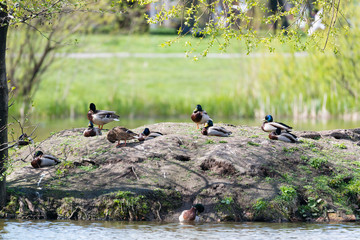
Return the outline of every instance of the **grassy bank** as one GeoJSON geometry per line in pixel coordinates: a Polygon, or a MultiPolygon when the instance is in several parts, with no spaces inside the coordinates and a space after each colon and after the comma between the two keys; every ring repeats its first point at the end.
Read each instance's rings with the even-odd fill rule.
{"type": "MultiPolygon", "coordinates": [[[[112,109],[125,116],[147,117],[188,115],[197,103],[202,104],[208,112],[223,117],[262,117],[266,113],[304,118],[334,115],[355,115],[359,110],[357,106],[359,87],[356,71],[360,54],[358,48],[344,53],[340,56],[317,53],[299,57],[279,53],[230,59],[216,58],[209,58],[194,62],[191,58],[97,58],[81,59],[59,58],[46,73],[34,97],[34,116],[47,117],[78,115],[84,116],[90,102],[94,102],[102,109],[112,109]]],[[[175,37],[171,36],[98,36],[79,38],[79,44],[74,47],[73,52],[93,52],[184,53],[186,39],[172,47],[160,47],[161,43],[175,37]]],[[[229,50],[230,53],[244,53],[242,43],[234,43],[229,50]]],[[[276,52],[286,52],[287,48],[280,45],[276,52]]],[[[15,114],[20,106],[16,105],[11,109],[15,114]]],[[[352,42],[349,46],[354,46],[358,43],[352,42]]]]}

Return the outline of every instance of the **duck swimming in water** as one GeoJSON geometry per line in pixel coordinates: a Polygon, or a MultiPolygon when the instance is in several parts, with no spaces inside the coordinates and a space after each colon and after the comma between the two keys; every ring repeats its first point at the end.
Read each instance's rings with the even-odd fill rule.
{"type": "Polygon", "coordinates": [[[126,128],[121,126],[116,126],[118,127],[115,127],[108,132],[107,137],[108,141],[112,142],[110,143],[116,143],[114,142],[118,141],[118,144],[115,146],[118,147],[120,146],[120,141],[123,140],[125,141],[124,146],[126,146],[126,140],[137,139],[138,139],[138,134],[137,134],[126,128]]]}
{"type": "Polygon", "coordinates": [[[119,116],[114,113],[116,112],[112,111],[102,110],[97,110],[95,104],[93,103],[90,104],[90,109],[88,112],[87,116],[89,120],[90,121],[98,125],[100,129],[103,129],[103,125],[113,121],[119,121],[119,116]]]}
{"type": "Polygon", "coordinates": [[[201,105],[197,105],[193,112],[191,116],[192,121],[196,123],[197,125],[197,129],[199,129],[199,124],[205,124],[208,120],[212,120],[209,116],[206,111],[202,109],[201,105]]]}
{"type": "Polygon", "coordinates": [[[49,166],[53,166],[58,164],[62,161],[59,160],[55,157],[51,155],[44,155],[42,151],[37,151],[34,155],[34,159],[31,163],[31,165],[35,168],[40,168],[49,166]]]}
{"type": "Polygon", "coordinates": [[[184,210],[179,217],[179,221],[182,222],[186,222],[199,221],[200,218],[196,215],[199,213],[205,212],[204,211],[204,206],[201,204],[195,204],[188,210],[184,210]]]}
{"type": "Polygon", "coordinates": [[[232,132],[222,127],[214,126],[213,127],[213,122],[212,120],[208,120],[205,125],[201,132],[204,135],[213,136],[226,137],[230,136],[232,133],[232,132]]]}
{"type": "Polygon", "coordinates": [[[266,115],[263,123],[261,127],[263,131],[268,132],[276,132],[278,135],[283,131],[289,132],[292,131],[292,127],[289,126],[283,123],[279,122],[275,122],[273,121],[273,117],[270,115],[266,115]]]}
{"type": "Polygon", "coordinates": [[[150,132],[149,128],[145,128],[143,132],[139,134],[138,140],[141,141],[148,140],[161,136],[163,136],[163,134],[159,132],[150,132]]]}

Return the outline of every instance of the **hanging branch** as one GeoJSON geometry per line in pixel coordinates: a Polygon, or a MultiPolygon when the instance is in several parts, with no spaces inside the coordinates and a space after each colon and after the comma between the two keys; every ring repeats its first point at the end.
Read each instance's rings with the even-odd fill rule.
{"type": "Polygon", "coordinates": [[[339,7],[340,3],[341,0],[338,1],[337,7],[335,7],[335,0],[332,0],[332,9],[333,11],[329,27],[327,34],[327,35],[324,46],[322,50],[324,51],[327,45],[330,34],[331,29],[335,26],[336,18],[337,20],[337,15],[339,11],[339,7]]]}

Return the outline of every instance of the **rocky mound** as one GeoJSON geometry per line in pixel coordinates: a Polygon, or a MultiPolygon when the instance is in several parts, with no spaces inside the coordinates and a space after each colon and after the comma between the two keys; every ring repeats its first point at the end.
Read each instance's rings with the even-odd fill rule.
{"type": "Polygon", "coordinates": [[[293,132],[301,138],[300,143],[295,144],[269,140],[267,135],[258,128],[219,124],[233,132],[232,136],[226,138],[203,136],[194,124],[180,123],[160,123],[132,130],[139,133],[146,127],[153,131],[163,132],[164,136],[142,142],[133,139],[124,147],[117,148],[106,140],[106,130],[99,136],[88,138],[82,136],[83,129],[66,130],[53,135],[43,142],[21,148],[12,154],[12,167],[7,179],[9,198],[9,204],[0,213],[5,217],[63,219],[112,220],[156,220],[175,221],[182,210],[189,208],[195,203],[202,203],[205,207],[205,212],[201,214],[202,221],[308,221],[355,220],[359,210],[360,198],[359,151],[360,129],[317,132],[293,132]],[[35,169],[29,164],[36,149],[56,156],[63,162],[53,167],[35,169]]]}

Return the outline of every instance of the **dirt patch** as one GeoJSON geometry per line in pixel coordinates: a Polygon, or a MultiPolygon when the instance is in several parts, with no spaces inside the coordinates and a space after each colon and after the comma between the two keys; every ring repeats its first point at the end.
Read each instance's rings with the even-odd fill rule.
{"type": "Polygon", "coordinates": [[[82,136],[83,129],[66,130],[55,134],[43,142],[18,149],[11,157],[13,167],[7,178],[9,194],[9,203],[0,213],[5,217],[61,219],[114,220],[155,220],[176,221],[181,211],[196,203],[201,203],[206,207],[202,217],[203,221],[244,221],[261,220],[270,221],[329,220],[328,212],[337,212],[340,217],[359,212],[359,193],[356,187],[360,182],[358,170],[360,149],[358,145],[360,129],[317,132],[293,132],[301,137],[300,143],[294,144],[270,140],[267,133],[262,132],[260,128],[219,124],[233,132],[232,136],[226,138],[203,136],[194,124],[180,123],[160,123],[133,129],[134,132],[140,132],[146,127],[165,134],[149,141],[139,142],[131,139],[125,147],[118,148],[106,140],[106,131],[100,136],[86,138],[82,136]],[[54,155],[62,161],[58,166],[36,169],[30,166],[31,156],[37,150],[54,155]]]}

